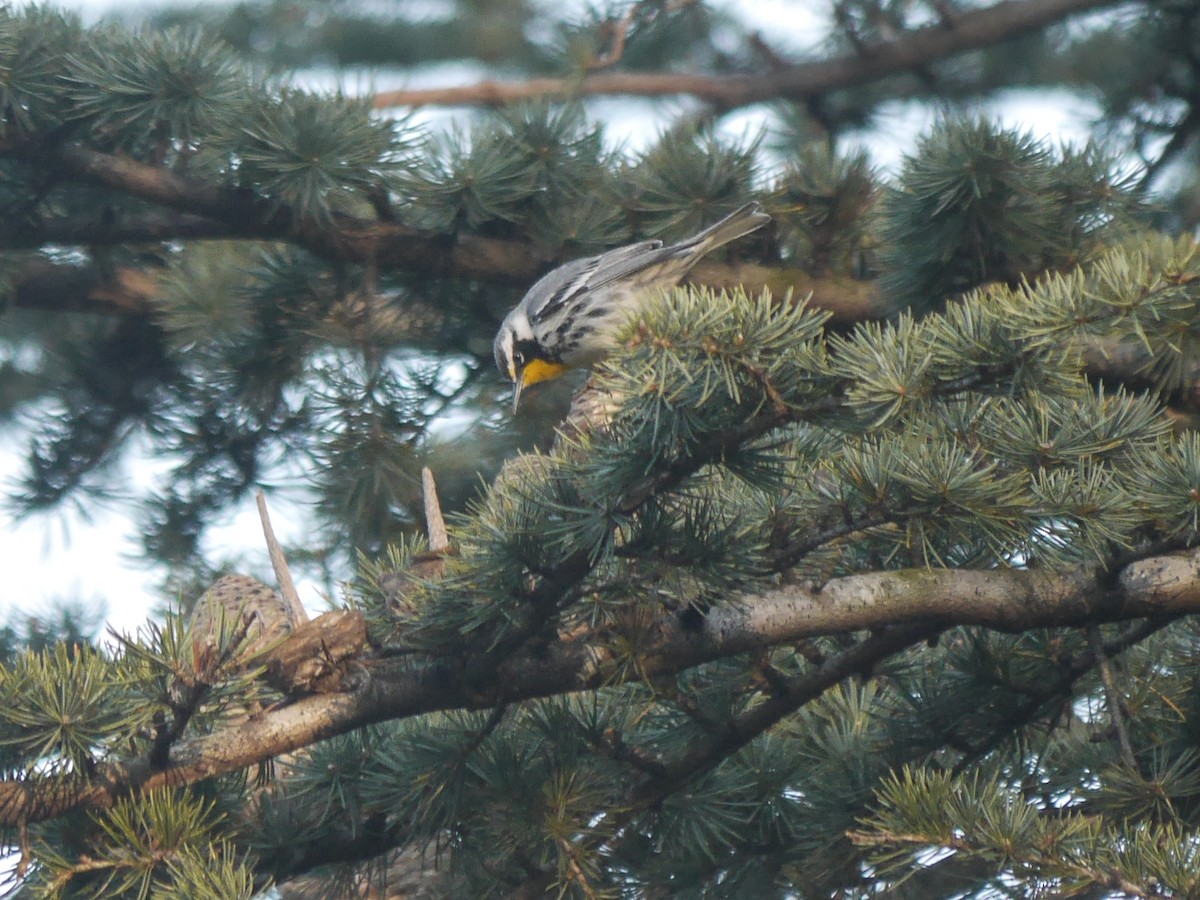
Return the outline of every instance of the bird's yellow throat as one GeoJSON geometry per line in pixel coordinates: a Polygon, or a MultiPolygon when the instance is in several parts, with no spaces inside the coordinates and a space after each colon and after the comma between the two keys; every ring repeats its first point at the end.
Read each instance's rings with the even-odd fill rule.
{"type": "Polygon", "coordinates": [[[513,412],[517,410],[522,393],[525,388],[531,385],[556,378],[565,372],[568,367],[560,363],[547,361],[539,359],[533,359],[514,377],[513,412]]]}
{"type": "Polygon", "coordinates": [[[561,363],[546,361],[539,359],[533,359],[523,368],[520,374],[520,380],[522,388],[558,377],[567,371],[567,367],[561,363]]]}

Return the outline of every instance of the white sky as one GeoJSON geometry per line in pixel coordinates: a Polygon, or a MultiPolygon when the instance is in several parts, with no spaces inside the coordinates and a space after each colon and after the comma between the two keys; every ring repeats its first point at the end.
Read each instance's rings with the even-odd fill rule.
{"type": "MultiPolygon", "coordinates": [[[[47,609],[55,598],[105,599],[109,624],[130,632],[144,621],[154,597],[153,586],[159,576],[139,566],[135,559],[140,540],[125,503],[96,507],[88,502],[90,517],[84,518],[72,504],[60,511],[14,521],[9,510],[0,505],[0,565],[5,575],[0,592],[0,624],[15,610],[32,613],[47,609]]],[[[1009,125],[1023,128],[1054,142],[1083,140],[1098,111],[1072,93],[1014,92],[982,111],[1009,125]]],[[[711,5],[732,8],[781,47],[797,50],[819,38],[823,24],[811,11],[819,5],[781,0],[713,0],[711,5]]],[[[883,109],[878,127],[857,139],[885,171],[894,171],[902,155],[913,147],[914,138],[932,124],[934,112],[918,104],[897,102],[883,109]]],[[[248,499],[216,522],[206,533],[205,551],[244,559],[246,573],[260,574],[270,571],[253,499],[248,499]]],[[[625,141],[632,149],[654,138],[658,128],[651,103],[607,99],[591,106],[596,119],[605,121],[610,139],[625,141]]],[[[279,492],[267,491],[275,530],[285,545],[304,540],[305,511],[279,492]]],[[[22,428],[0,430],[0,492],[6,492],[24,470],[24,449],[28,436],[22,428]]],[[[141,455],[124,463],[124,485],[134,495],[161,477],[165,467],[152,465],[141,455]]],[[[475,77],[461,68],[431,67],[417,76],[404,76],[406,85],[469,83],[475,77]]],[[[79,10],[90,23],[109,9],[134,10],[138,5],[107,0],[58,0],[57,6],[79,10]]],[[[763,126],[764,110],[748,109],[727,117],[722,128],[732,134],[754,134],[763,126]]],[[[305,604],[315,613],[326,606],[316,583],[299,579],[298,586],[305,604]]],[[[354,85],[354,80],[335,73],[311,73],[313,86],[354,85]]],[[[362,79],[362,84],[382,89],[398,85],[383,74],[362,79]]]]}

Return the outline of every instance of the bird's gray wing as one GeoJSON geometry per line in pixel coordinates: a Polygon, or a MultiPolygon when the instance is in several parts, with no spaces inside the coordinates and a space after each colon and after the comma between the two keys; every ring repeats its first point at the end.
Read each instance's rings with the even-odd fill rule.
{"type": "Polygon", "coordinates": [[[542,322],[552,316],[583,291],[591,290],[623,277],[642,268],[656,257],[656,252],[662,248],[662,241],[652,240],[620,247],[597,256],[571,261],[553,270],[537,282],[528,292],[528,296],[538,298],[536,304],[531,303],[527,312],[531,322],[542,322]]]}

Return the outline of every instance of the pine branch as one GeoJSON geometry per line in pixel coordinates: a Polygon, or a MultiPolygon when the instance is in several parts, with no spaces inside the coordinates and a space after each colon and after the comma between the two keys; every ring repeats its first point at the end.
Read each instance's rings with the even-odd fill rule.
{"type": "MultiPolygon", "coordinates": [[[[619,834],[637,813],[655,807],[773,726],[847,677],[868,672],[885,659],[921,641],[930,639],[944,629],[939,624],[918,623],[902,625],[881,631],[826,659],[814,670],[783,680],[773,696],[713,730],[684,754],[665,764],[655,762],[653,768],[639,764],[644,752],[622,745],[623,757],[648,776],[631,787],[624,802],[617,805],[620,812],[610,819],[604,833],[587,839],[593,841],[607,840],[608,834],[619,834]]],[[[531,889],[545,878],[545,873],[537,873],[521,886],[531,889]]]]}
{"type": "Polygon", "coordinates": [[[920,70],[935,61],[998,44],[1051,25],[1075,14],[1117,5],[1117,0],[1008,0],[899,36],[894,40],[865,43],[854,52],[832,59],[795,65],[754,74],[713,76],[678,73],[602,73],[579,78],[540,78],[510,83],[487,81],[464,87],[390,91],[375,96],[376,108],[443,105],[498,106],[522,101],[573,98],[592,95],[666,96],[688,94],[725,111],[774,99],[805,101],[836,90],[859,86],[888,76],[920,70]]]}
{"type": "Polygon", "coordinates": [[[931,639],[944,630],[944,625],[928,622],[902,624],[880,631],[822,662],[816,669],[784,680],[775,694],[728,722],[722,732],[696,744],[683,756],[665,765],[663,773],[650,776],[631,790],[631,809],[645,809],[655,805],[747,744],[786,717],[821,695],[827,690],[849,676],[868,672],[885,659],[917,643],[931,639]]]}
{"type": "MultiPolygon", "coordinates": [[[[502,281],[529,281],[545,265],[529,245],[460,234],[457,238],[426,233],[397,223],[344,215],[334,215],[332,228],[304,219],[289,207],[248,191],[220,186],[128,158],[103,153],[74,142],[48,146],[45,142],[31,141],[5,147],[5,153],[56,165],[64,174],[132,196],[147,200],[188,215],[178,220],[182,226],[196,228],[196,216],[221,224],[222,229],[200,235],[206,237],[235,237],[292,242],[323,258],[335,261],[370,262],[430,274],[451,274],[502,281]]],[[[166,234],[156,232],[156,239],[166,239],[166,234]]]]}
{"type": "Polygon", "coordinates": [[[92,778],[43,777],[0,780],[0,826],[48,820],[78,808],[105,808],[129,792],[192,783],[248,766],[369,724],[437,710],[494,708],[508,703],[674,673],[710,661],[818,635],[904,624],[915,629],[971,624],[1012,632],[1200,611],[1200,554],[1193,552],[1148,559],[1130,564],[1107,590],[1086,570],[1056,574],[1025,570],[955,570],[923,569],[870,573],[831,580],[819,590],[790,584],[710,610],[700,628],[680,614],[669,614],[646,629],[656,636],[632,665],[618,658],[602,638],[559,641],[504,659],[491,682],[483,686],[456,662],[429,660],[423,665],[363,661],[372,677],[356,692],[308,696],[229,729],[177,744],[166,767],[156,768],[146,755],[98,766],[92,778]]]}
{"type": "MultiPolygon", "coordinates": [[[[961,773],[995,750],[1024,726],[1029,725],[1053,702],[1067,700],[1076,683],[1096,666],[1097,657],[1090,652],[1064,662],[1062,674],[1054,683],[1030,690],[1030,700],[1014,713],[1006,717],[984,742],[966,754],[952,769],[955,774],[961,773]]],[[[1177,620],[1180,616],[1173,614],[1157,616],[1137,623],[1116,639],[1102,644],[1103,652],[1109,656],[1124,652],[1177,620]]]]}
{"type": "MultiPolygon", "coordinates": [[[[836,410],[842,405],[843,398],[831,395],[809,404],[803,409],[791,410],[777,406],[769,408],[737,427],[716,435],[690,453],[665,466],[624,495],[611,513],[630,514],[653,496],[670,490],[706,465],[721,459],[740,446],[790,421],[803,421],[836,410]]],[[[497,666],[529,641],[542,634],[553,620],[553,614],[560,603],[592,570],[594,559],[589,548],[584,547],[566,558],[551,570],[542,573],[539,582],[524,593],[521,621],[511,628],[504,638],[470,660],[467,670],[471,680],[483,684],[494,678],[497,666]]]]}
{"type": "MultiPolygon", "coordinates": [[[[1028,702],[1002,720],[986,739],[967,752],[965,756],[955,764],[953,771],[957,774],[963,772],[993,751],[1022,728],[1034,721],[1051,702],[1068,696],[1076,683],[1095,666],[1096,658],[1091,652],[1064,663],[1060,677],[1051,684],[1043,686],[1035,692],[1028,702]]],[[[1180,617],[1176,614],[1164,614],[1151,617],[1133,625],[1116,638],[1102,643],[1102,651],[1109,658],[1124,652],[1176,621],[1180,617]]]]}
{"type": "Polygon", "coordinates": [[[160,288],[152,270],[123,267],[105,273],[100,266],[57,263],[37,256],[22,263],[9,275],[11,286],[9,306],[18,309],[64,312],[79,312],[145,316],[151,313],[151,302],[160,288]]]}
{"type": "MultiPolygon", "coordinates": [[[[292,209],[248,191],[227,188],[123,157],[103,153],[76,143],[53,146],[32,142],[5,149],[10,154],[50,158],[67,174],[168,208],[113,220],[81,218],[56,219],[0,228],[0,248],[31,249],[48,243],[106,245],[188,239],[247,239],[288,241],[332,262],[352,262],[430,275],[457,276],[492,282],[527,284],[560,260],[546,257],[530,243],[461,233],[454,236],[421,231],[395,222],[337,214],[329,225],[300,219],[292,209]]],[[[693,270],[690,281],[719,288],[742,284],[753,293],[768,288],[775,296],[811,294],[813,306],[833,311],[836,322],[845,323],[880,317],[888,312],[875,283],[841,278],[817,278],[801,269],[747,264],[727,265],[707,260],[693,270]]]]}
{"type": "Polygon", "coordinates": [[[1122,709],[1124,701],[1117,690],[1105,650],[1099,626],[1091,622],[1085,627],[1093,661],[1100,673],[1110,720],[1116,733],[1122,762],[1132,771],[1137,771],[1137,765],[1122,709]]]}
{"type": "Polygon", "coordinates": [[[107,212],[99,216],[67,216],[26,221],[0,221],[0,246],[9,249],[35,249],[49,244],[103,246],[156,243],[175,240],[218,239],[238,236],[225,223],[182,212],[141,211],[135,215],[126,214],[116,215],[107,212]]]}
{"type": "Polygon", "coordinates": [[[601,31],[606,34],[610,44],[603,53],[588,63],[587,68],[593,70],[610,67],[618,63],[623,57],[626,43],[631,26],[640,19],[653,20],[656,16],[674,13],[687,6],[694,5],[698,0],[669,0],[665,4],[641,2],[631,4],[620,18],[611,19],[601,25],[601,31]]]}
{"type": "MultiPolygon", "coordinates": [[[[1081,878],[1126,897],[1149,898],[1163,898],[1173,896],[1155,885],[1142,885],[1128,879],[1117,868],[1105,869],[1063,856],[1045,852],[1023,853],[1014,852],[1010,855],[1012,862],[1022,864],[1032,871],[1064,870],[1077,878],[1081,878]]],[[[862,847],[892,847],[898,845],[920,848],[936,845],[953,850],[963,855],[985,854],[988,849],[966,839],[934,840],[931,835],[854,831],[849,836],[855,845],[862,847]]]]}

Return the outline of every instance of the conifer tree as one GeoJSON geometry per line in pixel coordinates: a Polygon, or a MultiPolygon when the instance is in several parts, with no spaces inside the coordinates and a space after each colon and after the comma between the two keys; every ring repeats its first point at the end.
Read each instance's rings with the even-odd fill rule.
{"type": "Polygon", "coordinates": [[[1200,248],[1185,162],[1195,159],[1197,10],[1185,2],[830,3],[824,56],[801,61],[699,2],[642,0],[571,22],[519,1],[447,4],[444,19],[413,20],[348,3],[248,3],[226,12],[175,12],[152,27],[90,26],[45,6],[0,10],[1,409],[37,422],[12,503],[23,514],[96,498],[134,451],[169,460],[170,476],[140,505],[147,557],[170,573],[168,593],[201,605],[95,641],[66,618],[58,641],[7,633],[0,673],[0,830],[21,896],[248,898],[276,888],[285,896],[539,897],[1200,896],[1200,693],[1196,692],[1200,566],[1200,248]],[[773,223],[697,265],[687,285],[647,298],[608,359],[512,418],[489,351],[498,319],[549,266],[637,239],[680,239],[754,198],[773,223]],[[289,598],[202,555],[205,528],[255,488],[287,477],[306,485],[312,539],[288,555],[345,580],[337,611],[303,622],[289,598]],[[475,59],[512,66],[504,83],[364,95],[303,90],[275,72],[324,55],[351,63],[475,59]],[[1009,87],[1086,82],[1100,100],[1109,142],[1065,147],[970,111],[970,102],[1009,87]],[[844,138],[898,95],[955,105],[886,177],[844,138]],[[592,95],[690,95],[701,104],[637,153],[614,148],[592,95]],[[773,103],[770,135],[732,140],[719,127],[728,112],[773,103]],[[409,108],[453,102],[477,108],[450,127],[407,118],[409,108]],[[288,620],[272,631],[250,593],[288,620]]]}

